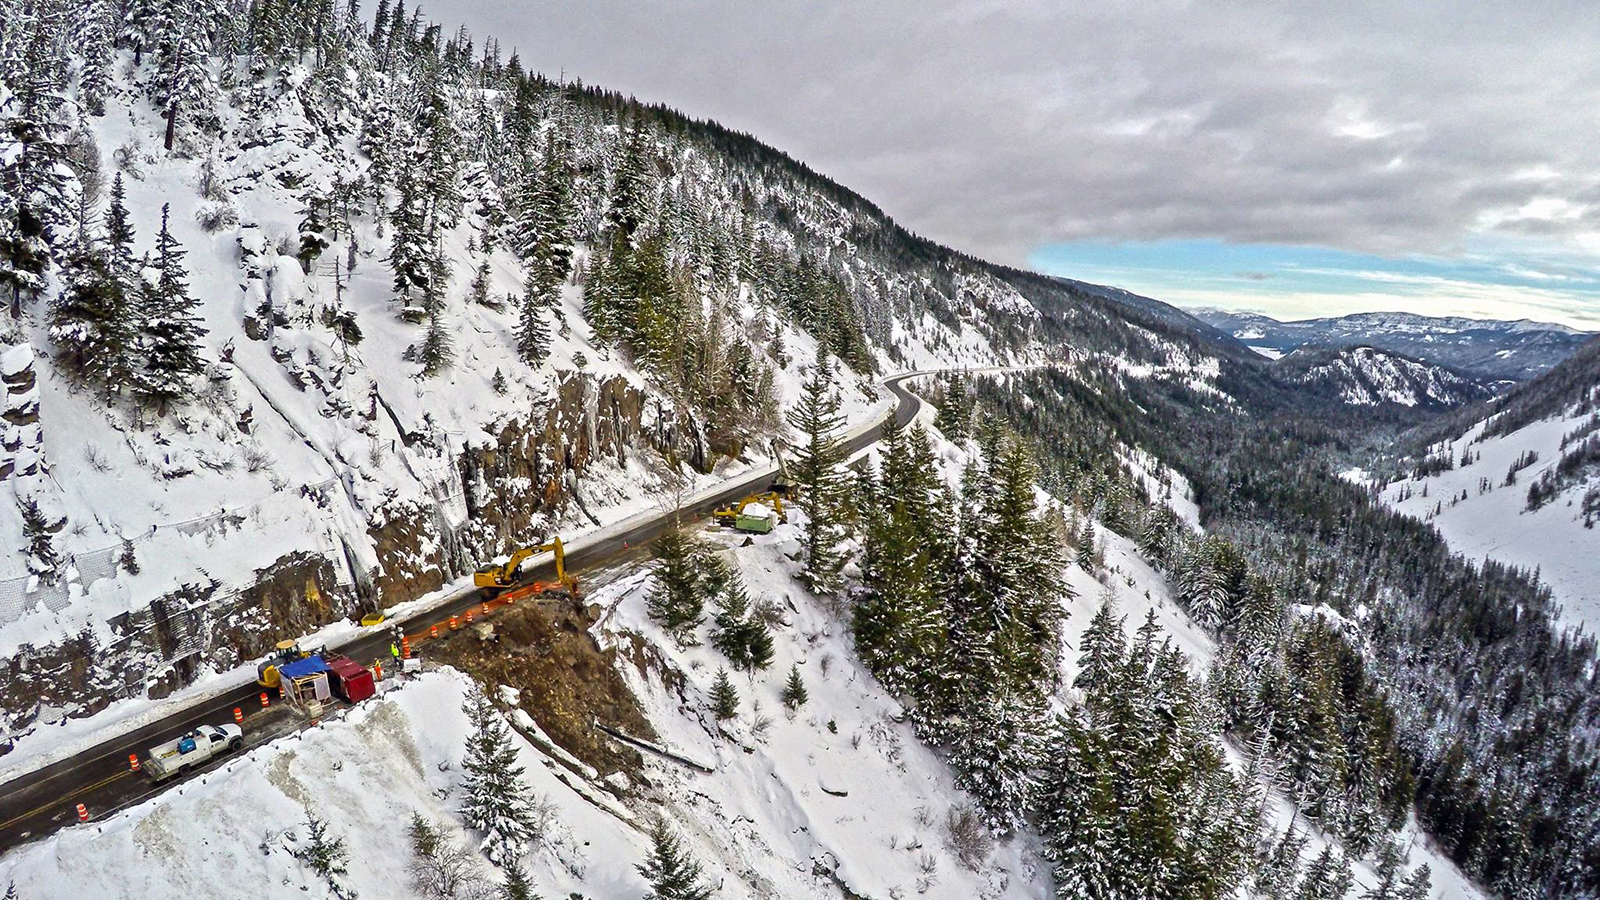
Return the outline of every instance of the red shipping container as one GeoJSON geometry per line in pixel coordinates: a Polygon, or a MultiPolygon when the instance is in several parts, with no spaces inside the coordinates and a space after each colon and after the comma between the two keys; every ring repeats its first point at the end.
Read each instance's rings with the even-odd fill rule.
{"type": "Polygon", "coordinates": [[[375,694],[375,684],[372,672],[348,657],[339,656],[326,659],[328,668],[334,677],[334,692],[348,702],[355,704],[375,694]]]}

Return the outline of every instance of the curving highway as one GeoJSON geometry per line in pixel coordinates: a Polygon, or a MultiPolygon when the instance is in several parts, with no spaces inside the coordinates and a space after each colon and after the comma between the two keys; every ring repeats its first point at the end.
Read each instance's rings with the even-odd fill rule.
{"type": "MultiPolygon", "coordinates": [[[[66,759],[16,777],[0,785],[0,851],[37,839],[78,820],[77,806],[82,803],[96,820],[146,799],[186,780],[227,764],[233,755],[225,755],[213,764],[157,786],[145,774],[131,770],[129,756],[134,753],[142,760],[150,747],[175,738],[200,725],[234,722],[236,707],[244,716],[248,750],[307,726],[302,715],[275,701],[263,710],[259,699],[260,689],[253,682],[173,713],[161,720],[114,737],[66,759]]],[[[668,510],[644,513],[571,542],[566,553],[567,566],[579,572],[624,558],[662,533],[672,515],[668,510]]],[[[396,621],[409,633],[426,631],[428,625],[478,606],[480,599],[476,589],[464,588],[436,605],[327,647],[358,660],[386,659],[391,627],[396,621]]],[[[879,441],[888,429],[902,430],[910,425],[921,409],[921,401],[903,385],[904,381],[934,372],[926,371],[895,375],[882,382],[896,400],[894,408],[844,436],[847,453],[853,454],[879,441]]],[[[770,467],[738,477],[691,498],[681,509],[685,518],[708,516],[712,509],[767,488],[777,472],[770,467]]],[[[553,580],[553,563],[547,555],[524,566],[524,580],[553,580]]]]}

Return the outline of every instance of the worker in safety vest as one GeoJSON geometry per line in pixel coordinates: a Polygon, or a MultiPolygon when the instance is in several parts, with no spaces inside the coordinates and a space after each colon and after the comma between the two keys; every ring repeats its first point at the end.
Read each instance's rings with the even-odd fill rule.
{"type": "Polygon", "coordinates": [[[392,641],[389,648],[393,662],[394,667],[394,671],[398,672],[400,667],[401,652],[398,644],[392,641]]]}

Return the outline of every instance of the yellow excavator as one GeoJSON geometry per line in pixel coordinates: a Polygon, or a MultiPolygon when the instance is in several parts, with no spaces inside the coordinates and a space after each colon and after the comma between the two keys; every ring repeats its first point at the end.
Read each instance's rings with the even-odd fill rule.
{"type": "Polygon", "coordinates": [[[549,544],[531,545],[515,549],[504,564],[488,564],[477,569],[474,575],[474,584],[490,593],[497,593],[516,584],[521,563],[530,557],[548,551],[553,552],[557,580],[568,592],[576,589],[577,579],[566,571],[563,541],[556,535],[549,544]]]}
{"type": "Polygon", "coordinates": [[[714,509],[713,520],[716,525],[726,528],[734,528],[744,531],[755,531],[763,533],[770,530],[771,524],[770,520],[765,520],[765,526],[759,521],[743,515],[747,506],[758,503],[769,508],[780,522],[788,522],[782,495],[775,491],[769,491],[750,495],[730,505],[714,509]]]}
{"type": "Polygon", "coordinates": [[[302,649],[294,639],[286,639],[277,644],[271,656],[258,665],[258,685],[274,690],[281,685],[281,678],[278,667],[284,664],[309,657],[312,653],[302,649]]]}

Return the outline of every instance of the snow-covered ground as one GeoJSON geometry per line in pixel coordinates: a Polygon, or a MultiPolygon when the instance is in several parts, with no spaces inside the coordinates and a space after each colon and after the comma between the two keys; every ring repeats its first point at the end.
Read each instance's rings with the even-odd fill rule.
{"type": "Polygon", "coordinates": [[[1471,449],[1474,462],[1421,480],[1408,479],[1385,486],[1380,497],[1393,508],[1434,525],[1453,549],[1473,559],[1491,559],[1539,571],[1541,580],[1552,588],[1566,624],[1583,626],[1590,635],[1600,629],[1600,585],[1597,581],[1596,553],[1600,553],[1600,530],[1585,528],[1582,510],[1583,493],[1599,481],[1594,475],[1567,487],[1553,500],[1532,513],[1527,510],[1528,486],[1559,462],[1561,437],[1577,428],[1587,416],[1569,416],[1536,421],[1516,431],[1478,442],[1486,423],[1480,423],[1447,445],[1434,448],[1436,455],[1447,451],[1458,464],[1465,450],[1471,449]],[[1517,472],[1515,485],[1505,486],[1508,469],[1529,450],[1537,454],[1537,462],[1517,472]],[[1482,479],[1487,479],[1487,490],[1479,491],[1482,479]]]}

